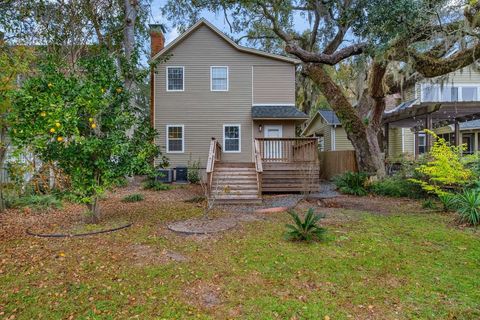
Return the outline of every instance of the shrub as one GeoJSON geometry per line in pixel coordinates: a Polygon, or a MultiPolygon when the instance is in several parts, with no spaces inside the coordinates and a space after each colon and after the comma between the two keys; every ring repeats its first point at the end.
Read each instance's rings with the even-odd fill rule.
{"type": "Polygon", "coordinates": [[[468,183],[472,175],[472,171],[466,167],[461,158],[461,151],[466,147],[463,145],[458,147],[450,145],[445,139],[438,137],[435,133],[426,130],[427,133],[433,136],[436,140],[429,154],[429,161],[425,164],[419,166],[415,169],[426,177],[423,179],[412,178],[411,181],[420,185],[426,192],[436,194],[437,196],[443,194],[449,190],[460,188],[468,183]]]}
{"type": "Polygon", "coordinates": [[[343,193],[356,195],[360,196],[364,196],[368,193],[366,189],[366,184],[368,177],[367,173],[357,172],[347,172],[343,174],[334,178],[334,182],[338,189],[343,193]]]}
{"type": "Polygon", "coordinates": [[[122,202],[139,202],[144,200],[144,195],[136,193],[137,194],[132,194],[125,196],[122,200],[122,202]]]}
{"type": "Polygon", "coordinates": [[[35,210],[44,210],[48,209],[53,208],[57,209],[62,207],[62,201],[56,197],[52,195],[28,195],[17,198],[10,198],[8,205],[11,207],[28,207],[35,210]]]}
{"type": "Polygon", "coordinates": [[[317,225],[318,221],[323,218],[323,216],[314,214],[312,207],[306,213],[304,221],[302,221],[298,214],[294,211],[289,211],[289,215],[293,218],[294,224],[286,224],[287,230],[284,237],[288,240],[303,241],[321,240],[323,236],[326,231],[327,230],[317,225]]]}
{"type": "Polygon", "coordinates": [[[424,209],[436,209],[436,206],[435,202],[431,199],[425,199],[427,200],[423,201],[422,206],[424,209]]]}
{"type": "Polygon", "coordinates": [[[388,177],[382,180],[377,181],[373,183],[369,186],[369,190],[373,193],[378,195],[394,197],[405,197],[412,198],[416,199],[421,198],[425,195],[424,191],[416,184],[408,180],[399,177],[393,176],[395,177],[388,177]]]}
{"type": "Polygon", "coordinates": [[[456,197],[457,198],[455,194],[447,193],[445,193],[438,196],[438,197],[443,207],[443,211],[447,212],[450,211],[454,210],[456,201],[456,197]]]}
{"type": "Polygon", "coordinates": [[[158,181],[152,180],[154,179],[150,179],[146,181],[145,181],[143,185],[143,188],[148,190],[159,191],[169,190],[172,188],[171,186],[158,181]]]}
{"type": "Polygon", "coordinates": [[[190,183],[194,184],[198,184],[200,181],[200,160],[196,160],[198,161],[189,161],[188,165],[188,169],[187,178],[190,183]]]}
{"type": "Polygon", "coordinates": [[[478,226],[480,223],[480,193],[474,190],[467,190],[462,193],[458,194],[455,199],[456,210],[460,217],[460,222],[467,223],[473,226],[478,226]]]}

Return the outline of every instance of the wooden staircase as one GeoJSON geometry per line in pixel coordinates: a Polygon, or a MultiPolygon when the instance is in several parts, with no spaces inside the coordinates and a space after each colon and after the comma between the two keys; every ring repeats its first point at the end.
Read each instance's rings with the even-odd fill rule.
{"type": "Polygon", "coordinates": [[[254,163],[224,163],[220,162],[215,165],[215,170],[213,173],[211,188],[211,197],[215,198],[215,203],[220,204],[258,204],[262,202],[260,193],[258,188],[257,175],[254,163]]]}

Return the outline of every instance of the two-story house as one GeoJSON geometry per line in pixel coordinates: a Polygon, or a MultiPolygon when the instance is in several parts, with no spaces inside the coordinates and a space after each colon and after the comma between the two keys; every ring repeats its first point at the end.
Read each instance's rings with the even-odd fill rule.
{"type": "MultiPolygon", "coordinates": [[[[307,120],[308,116],[295,107],[295,73],[298,60],[284,56],[272,54],[239,45],[203,18],[163,48],[163,34],[159,29],[152,31],[152,61],[155,65],[152,80],[152,106],[151,113],[154,127],[159,133],[156,143],[161,146],[172,168],[187,166],[189,162],[199,160],[202,168],[206,171],[210,187],[228,187],[230,197],[235,191],[245,195],[244,199],[254,199],[263,191],[299,191],[301,181],[293,173],[291,183],[269,180],[269,176],[277,176],[272,168],[300,171],[299,156],[306,157],[313,140],[295,138],[295,126],[307,120]],[[221,180],[230,182],[214,184],[221,180]]],[[[316,161],[316,157],[309,154],[309,161],[316,161]]]]}

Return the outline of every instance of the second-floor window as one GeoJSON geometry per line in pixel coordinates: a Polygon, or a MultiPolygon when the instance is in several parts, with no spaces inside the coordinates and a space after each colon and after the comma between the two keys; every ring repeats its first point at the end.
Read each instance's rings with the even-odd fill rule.
{"type": "Polygon", "coordinates": [[[184,91],[184,67],[167,67],[167,91],[184,91]]]}
{"type": "Polygon", "coordinates": [[[228,74],[228,67],[226,66],[212,66],[211,69],[211,91],[228,91],[229,86],[228,81],[229,83],[228,74]]]}
{"type": "Polygon", "coordinates": [[[478,93],[479,87],[471,85],[458,86],[446,85],[441,86],[437,84],[423,84],[421,88],[421,98],[422,102],[438,102],[473,101],[479,101],[479,95],[478,93]]]}

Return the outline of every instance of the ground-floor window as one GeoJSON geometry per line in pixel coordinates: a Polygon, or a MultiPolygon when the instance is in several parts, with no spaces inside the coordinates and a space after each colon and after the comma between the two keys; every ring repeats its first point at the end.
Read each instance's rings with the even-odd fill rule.
{"type": "Polygon", "coordinates": [[[422,154],[426,152],[426,134],[422,132],[423,133],[418,133],[418,150],[419,154],[422,154]]]}
{"type": "Polygon", "coordinates": [[[241,152],[241,139],[240,141],[241,133],[241,127],[242,126],[238,125],[227,124],[223,126],[223,139],[224,151],[227,152],[241,152]]]}
{"type": "Polygon", "coordinates": [[[184,125],[167,125],[166,132],[167,130],[167,153],[183,153],[184,151],[184,125]]]}
{"type": "Polygon", "coordinates": [[[454,134],[452,133],[446,133],[444,134],[439,134],[438,137],[443,139],[451,145],[454,145],[455,143],[454,134]]]}
{"type": "Polygon", "coordinates": [[[466,147],[464,151],[462,152],[465,154],[473,154],[474,152],[474,135],[472,134],[462,134],[462,144],[466,145],[466,147]]]}

